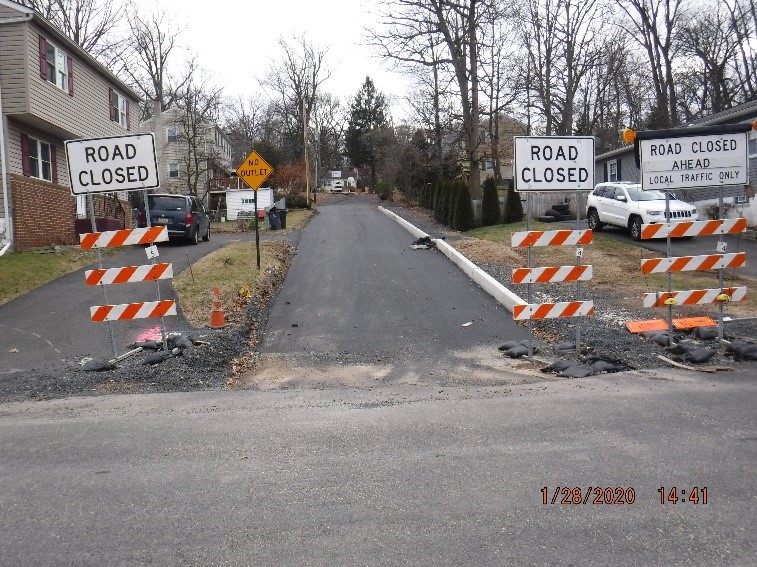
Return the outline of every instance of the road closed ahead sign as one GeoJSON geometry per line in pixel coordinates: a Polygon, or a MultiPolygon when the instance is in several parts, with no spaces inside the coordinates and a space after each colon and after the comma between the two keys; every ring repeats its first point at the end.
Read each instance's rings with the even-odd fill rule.
{"type": "Polygon", "coordinates": [[[748,183],[748,166],[747,133],[735,133],[660,139],[647,139],[639,140],[640,158],[643,190],[705,187],[724,185],[742,185],[748,183]]]}
{"type": "Polygon", "coordinates": [[[71,140],[65,142],[71,189],[72,194],[77,195],[121,191],[139,190],[160,187],[153,134],[141,134],[128,136],[91,139],[71,140]]]}
{"type": "Polygon", "coordinates": [[[565,191],[590,190],[594,189],[594,137],[570,137],[548,136],[546,137],[515,137],[514,168],[515,190],[519,192],[565,191]]]}

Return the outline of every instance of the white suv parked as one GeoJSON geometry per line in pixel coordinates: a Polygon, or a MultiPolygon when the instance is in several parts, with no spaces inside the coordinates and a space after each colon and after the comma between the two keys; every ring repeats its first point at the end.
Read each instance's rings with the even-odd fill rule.
{"type": "MultiPolygon", "coordinates": [[[[598,184],[588,197],[586,213],[589,227],[594,231],[601,231],[605,224],[629,229],[633,240],[641,240],[642,224],[666,223],[665,210],[665,192],[654,190],[641,191],[641,184],[622,182],[607,182],[598,184]]],[[[679,200],[670,194],[669,210],[672,222],[698,220],[697,210],[693,205],[679,200]]]]}

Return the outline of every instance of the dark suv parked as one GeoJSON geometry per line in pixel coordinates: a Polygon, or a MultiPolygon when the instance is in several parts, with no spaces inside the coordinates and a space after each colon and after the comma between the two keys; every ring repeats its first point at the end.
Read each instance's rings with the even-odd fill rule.
{"type": "Polygon", "coordinates": [[[172,194],[149,194],[148,198],[151,226],[167,226],[170,239],[182,239],[197,245],[200,237],[204,241],[210,240],[210,225],[209,218],[202,204],[196,197],[172,194]]]}

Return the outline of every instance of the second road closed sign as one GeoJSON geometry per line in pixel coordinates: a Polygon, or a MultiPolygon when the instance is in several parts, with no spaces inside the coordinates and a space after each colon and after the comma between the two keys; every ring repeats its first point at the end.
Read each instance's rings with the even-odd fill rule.
{"type": "Polygon", "coordinates": [[[748,183],[747,174],[747,133],[742,133],[684,137],[665,139],[648,139],[639,141],[642,181],[643,190],[687,188],[727,185],[739,185],[748,183]]]}
{"type": "Polygon", "coordinates": [[[558,136],[536,137],[515,137],[514,169],[515,189],[519,192],[564,191],[590,190],[594,189],[594,137],[562,137],[558,136]]]}

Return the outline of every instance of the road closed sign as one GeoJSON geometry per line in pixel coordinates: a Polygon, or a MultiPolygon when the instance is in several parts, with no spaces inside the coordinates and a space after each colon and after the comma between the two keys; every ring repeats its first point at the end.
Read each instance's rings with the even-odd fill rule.
{"type": "Polygon", "coordinates": [[[536,192],[592,190],[594,186],[594,137],[561,137],[557,136],[537,137],[514,137],[514,168],[515,190],[519,192],[536,192]]]}
{"type": "Polygon", "coordinates": [[[735,133],[660,139],[639,139],[640,162],[642,177],[642,190],[706,187],[724,185],[742,185],[748,183],[748,150],[747,133],[735,133]]]}
{"type": "Polygon", "coordinates": [[[72,194],[79,195],[120,191],[126,191],[156,188],[160,186],[153,134],[140,134],[128,136],[73,140],[67,140],[65,144],[71,189],[72,194]]]}

